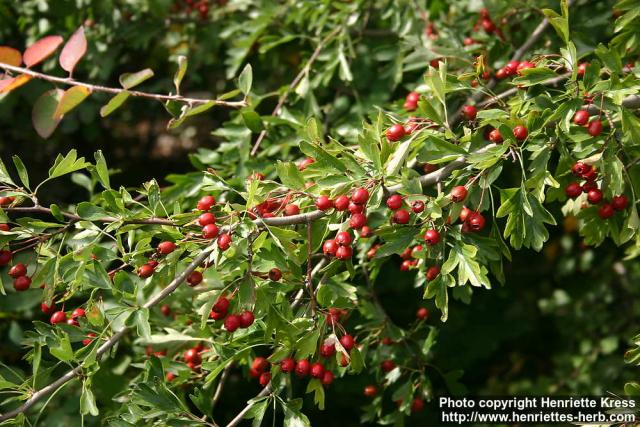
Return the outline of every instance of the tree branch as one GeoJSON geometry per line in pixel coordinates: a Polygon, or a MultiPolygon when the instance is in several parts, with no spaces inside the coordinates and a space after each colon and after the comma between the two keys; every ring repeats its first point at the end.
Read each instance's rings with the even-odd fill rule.
{"type": "Polygon", "coordinates": [[[216,99],[205,99],[185,97],[180,95],[168,95],[158,94],[126,89],[96,85],[79,81],[72,78],[63,78],[42,73],[26,68],[14,66],[0,62],[0,68],[5,70],[23,74],[38,79],[69,86],[79,86],[84,87],[93,92],[99,92],[117,94],[124,92],[128,92],[130,96],[152,99],[159,101],[174,101],[194,105],[205,104],[213,101],[217,105],[233,108],[241,108],[247,105],[246,101],[227,101],[216,99]]]}

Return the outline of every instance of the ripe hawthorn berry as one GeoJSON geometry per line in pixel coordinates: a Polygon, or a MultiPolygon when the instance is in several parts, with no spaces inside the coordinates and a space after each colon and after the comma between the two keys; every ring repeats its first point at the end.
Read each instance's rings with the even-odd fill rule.
{"type": "Polygon", "coordinates": [[[280,363],[280,367],[282,372],[287,373],[293,371],[295,368],[296,364],[294,359],[289,357],[289,358],[282,359],[280,363]]]}
{"type": "Polygon", "coordinates": [[[354,347],[355,343],[354,337],[348,334],[344,334],[340,339],[340,342],[344,349],[348,352],[350,352],[353,347],[354,347]]]}
{"type": "Polygon", "coordinates": [[[216,218],[214,214],[209,212],[208,212],[201,214],[198,218],[198,224],[203,227],[209,224],[214,224],[216,220],[216,218]]]}
{"type": "Polygon", "coordinates": [[[255,319],[254,315],[252,311],[246,310],[239,316],[240,318],[240,327],[243,328],[247,328],[253,324],[255,319]]]}
{"type": "Polygon", "coordinates": [[[301,171],[305,170],[307,167],[315,162],[316,161],[312,158],[307,157],[299,164],[298,169],[301,171]]]}
{"type": "Polygon", "coordinates": [[[287,204],[284,209],[284,215],[287,216],[297,215],[300,213],[300,209],[298,205],[294,204],[287,204]]]}
{"type": "Polygon", "coordinates": [[[437,230],[433,229],[428,229],[430,230],[427,230],[424,236],[425,243],[429,246],[432,246],[438,244],[440,240],[440,234],[437,230]]]}
{"type": "Polygon", "coordinates": [[[420,94],[418,92],[412,91],[413,92],[409,92],[406,97],[406,101],[410,102],[415,103],[419,102],[420,98],[420,94]]]}
{"type": "Polygon", "coordinates": [[[395,142],[399,140],[405,136],[405,130],[402,124],[395,124],[393,125],[387,129],[385,134],[387,138],[390,142],[395,142]]]}
{"type": "Polygon", "coordinates": [[[397,366],[396,365],[392,360],[388,359],[381,362],[381,369],[385,372],[389,372],[395,368],[397,366]]]}
{"type": "Polygon", "coordinates": [[[8,250],[0,250],[0,266],[4,266],[10,263],[12,259],[12,252],[8,250]]]}
{"type": "Polygon", "coordinates": [[[11,229],[9,224],[3,223],[1,224],[0,225],[0,231],[9,232],[10,230],[11,229]]]}
{"type": "Polygon", "coordinates": [[[167,255],[171,253],[176,249],[176,245],[174,242],[168,241],[162,241],[164,242],[159,243],[157,248],[158,252],[164,255],[167,255]]]}
{"type": "Polygon", "coordinates": [[[426,274],[426,279],[427,281],[431,281],[435,279],[439,275],[440,271],[440,267],[438,266],[432,266],[427,269],[426,274]]]}
{"type": "Polygon", "coordinates": [[[596,168],[592,167],[591,168],[591,169],[582,176],[585,180],[590,181],[595,181],[598,177],[598,172],[596,168]]]}
{"type": "Polygon", "coordinates": [[[230,305],[230,301],[225,297],[220,297],[213,306],[212,309],[217,312],[225,312],[229,309],[230,305]]]}
{"type": "Polygon", "coordinates": [[[320,348],[320,353],[321,357],[327,358],[332,357],[335,353],[335,345],[332,343],[323,343],[320,348]]]}
{"type": "Polygon", "coordinates": [[[514,126],[513,133],[514,136],[517,140],[522,141],[526,139],[528,135],[528,131],[526,127],[522,125],[519,125],[515,127],[514,126]]]}
{"type": "Polygon", "coordinates": [[[592,204],[599,204],[602,200],[603,199],[603,195],[602,191],[596,188],[589,190],[587,194],[587,200],[592,204]]]}
{"type": "Polygon", "coordinates": [[[227,233],[223,233],[218,236],[217,241],[218,248],[222,251],[223,251],[227,250],[230,246],[232,240],[230,235],[227,233]]]}
{"type": "Polygon", "coordinates": [[[416,412],[421,412],[424,408],[424,400],[420,398],[417,397],[412,400],[411,407],[411,411],[415,413],[416,412]]]}
{"type": "Polygon", "coordinates": [[[586,71],[586,69],[589,64],[590,63],[581,63],[578,65],[577,74],[579,77],[583,77],[586,71]]]}
{"type": "Polygon", "coordinates": [[[147,278],[152,276],[154,272],[154,267],[148,264],[141,265],[138,269],[137,273],[139,277],[143,278],[147,278]]]}
{"type": "Polygon", "coordinates": [[[578,162],[573,165],[571,170],[573,175],[578,177],[582,177],[586,174],[590,172],[592,169],[591,165],[582,162],[578,162]]]}
{"type": "Polygon", "coordinates": [[[187,278],[187,282],[189,286],[193,287],[196,286],[201,283],[203,279],[203,274],[199,271],[192,271],[187,278]]]}
{"type": "Polygon", "coordinates": [[[351,199],[354,203],[359,204],[364,204],[368,201],[369,197],[369,193],[367,189],[360,187],[362,188],[357,188],[353,193],[351,197],[351,199]]]}
{"type": "Polygon", "coordinates": [[[465,200],[468,194],[468,189],[464,186],[456,186],[451,189],[450,196],[452,201],[457,203],[461,202],[465,200]]]}
{"type": "Polygon", "coordinates": [[[282,273],[280,269],[278,268],[273,268],[269,271],[268,276],[271,281],[279,281],[282,277],[282,273]]]}
{"type": "MultiPolygon", "coordinates": [[[[412,102],[408,100],[404,102],[403,107],[406,111],[411,112],[416,110],[417,108],[417,102],[412,102]]],[[[408,129],[406,125],[405,128],[404,126],[406,135],[407,134],[409,134],[414,130],[410,128],[408,129]]]]}
{"type": "Polygon", "coordinates": [[[323,195],[316,198],[315,205],[319,210],[324,211],[331,209],[333,207],[333,203],[329,197],[323,195]]]}
{"type": "Polygon", "coordinates": [[[310,362],[306,359],[302,359],[297,361],[295,368],[295,372],[298,377],[305,377],[309,374],[310,368],[311,367],[310,362]]]}
{"type": "Polygon", "coordinates": [[[202,360],[201,361],[201,356],[196,348],[191,348],[187,350],[186,350],[183,356],[184,361],[187,363],[192,363],[195,365],[200,365],[202,360]]]}
{"type": "Polygon", "coordinates": [[[50,323],[53,324],[63,323],[67,321],[67,316],[65,312],[63,311],[57,311],[52,314],[52,315],[50,319],[50,323]]]}
{"type": "Polygon", "coordinates": [[[89,345],[97,335],[98,334],[92,333],[94,332],[90,332],[87,334],[87,338],[82,341],[83,346],[85,346],[85,347],[89,345]]]}
{"type": "Polygon", "coordinates": [[[405,260],[401,263],[400,270],[401,271],[405,272],[410,270],[412,267],[416,265],[416,261],[410,260],[405,260]]]}
{"type": "Polygon", "coordinates": [[[535,68],[535,65],[533,63],[526,61],[521,61],[517,68],[517,73],[518,75],[522,75],[521,70],[532,68],[535,68]]]}
{"type": "Polygon", "coordinates": [[[264,373],[260,374],[259,380],[259,384],[264,387],[266,387],[271,381],[271,373],[267,372],[262,372],[264,373]]]}
{"type": "Polygon", "coordinates": [[[368,385],[364,387],[363,392],[364,396],[369,397],[374,397],[377,395],[378,391],[377,387],[374,385],[368,385]]]}
{"type": "Polygon", "coordinates": [[[463,115],[466,120],[471,121],[475,120],[477,115],[477,109],[475,106],[471,105],[465,105],[462,109],[462,111],[463,115]]]}
{"type": "Polygon", "coordinates": [[[344,231],[336,233],[335,242],[340,245],[345,246],[347,246],[351,244],[352,240],[352,238],[349,232],[344,231]]]}
{"type": "Polygon", "coordinates": [[[260,373],[263,372],[269,368],[269,363],[266,358],[262,357],[258,356],[260,357],[257,357],[252,361],[251,368],[260,373]]]}
{"type": "Polygon", "coordinates": [[[352,255],[353,252],[351,247],[349,246],[339,246],[336,251],[335,255],[337,259],[342,260],[346,260],[351,259],[352,255]]]}
{"type": "Polygon", "coordinates": [[[601,120],[597,119],[595,119],[588,124],[587,130],[590,135],[594,137],[598,136],[602,132],[603,126],[601,120]]]}
{"type": "Polygon", "coordinates": [[[227,316],[228,312],[227,310],[221,311],[216,311],[212,309],[209,315],[210,318],[216,321],[224,319],[227,316]]]}
{"type": "Polygon", "coordinates": [[[371,228],[368,226],[363,226],[360,230],[360,237],[363,238],[367,238],[372,236],[373,234],[371,228]]]}
{"type": "Polygon", "coordinates": [[[582,185],[582,189],[584,193],[588,193],[592,190],[597,190],[598,188],[598,184],[594,181],[587,181],[582,185]]]}
{"type": "Polygon", "coordinates": [[[481,231],[485,226],[486,221],[483,215],[478,212],[471,212],[468,217],[466,222],[471,230],[475,232],[481,231]]]}
{"type": "Polygon", "coordinates": [[[622,211],[626,209],[628,205],[628,198],[624,195],[617,195],[612,198],[611,204],[614,209],[618,211],[622,211]]]}
{"type": "Polygon", "coordinates": [[[498,79],[503,79],[507,77],[508,77],[508,73],[505,68],[501,68],[496,71],[495,76],[498,79]]]}
{"type": "Polygon", "coordinates": [[[169,305],[165,304],[163,304],[160,309],[161,313],[165,316],[167,316],[167,317],[171,315],[171,309],[169,305]]]}
{"type": "Polygon", "coordinates": [[[361,204],[353,203],[355,202],[350,202],[348,206],[348,211],[352,214],[360,214],[364,212],[364,209],[365,205],[361,204]]]}
{"type": "Polygon", "coordinates": [[[614,215],[615,211],[613,206],[609,203],[605,203],[599,208],[598,212],[598,216],[602,219],[607,219],[614,215]]]}
{"type": "Polygon", "coordinates": [[[416,313],[416,318],[419,320],[425,320],[428,318],[429,312],[427,308],[423,307],[422,307],[418,309],[416,313]]]}
{"type": "Polygon", "coordinates": [[[388,208],[392,210],[396,210],[402,207],[403,201],[402,197],[399,195],[392,195],[386,200],[386,204],[388,208]]]}
{"type": "Polygon", "coordinates": [[[568,198],[575,199],[578,197],[582,194],[582,187],[576,182],[572,182],[565,187],[565,192],[568,198]]]}
{"type": "Polygon", "coordinates": [[[213,239],[217,237],[219,233],[219,229],[216,224],[206,224],[202,229],[202,234],[203,238],[208,239],[213,239]]]}
{"type": "Polygon", "coordinates": [[[349,226],[354,229],[360,229],[366,225],[367,225],[367,218],[364,214],[360,213],[354,213],[349,220],[349,226]]]}
{"type": "Polygon", "coordinates": [[[71,318],[75,318],[74,319],[87,316],[86,315],[86,311],[83,308],[79,307],[78,306],[71,314],[71,318]]]}
{"type": "Polygon", "coordinates": [[[49,306],[44,302],[42,302],[41,305],[41,310],[43,314],[49,315],[53,314],[56,310],[55,304],[53,301],[49,306]]]}
{"type": "Polygon", "coordinates": [[[331,239],[330,240],[326,240],[323,245],[323,252],[325,255],[334,256],[339,246],[338,244],[335,240],[331,239]]]}
{"type": "Polygon", "coordinates": [[[573,120],[576,125],[583,126],[587,124],[589,119],[589,112],[586,110],[577,110],[575,114],[573,120]]]}
{"type": "Polygon", "coordinates": [[[335,209],[339,211],[343,211],[347,209],[349,205],[349,198],[345,195],[340,195],[335,199],[334,204],[335,209]]]}
{"type": "Polygon", "coordinates": [[[199,199],[199,200],[197,204],[197,209],[201,211],[207,211],[211,209],[211,207],[215,205],[216,201],[214,197],[210,195],[206,195],[199,199]]]}
{"type": "Polygon", "coordinates": [[[15,278],[13,282],[13,286],[15,290],[21,292],[21,291],[25,291],[30,288],[31,283],[31,279],[27,276],[22,276],[15,278]]]}
{"type": "Polygon", "coordinates": [[[483,19],[481,23],[484,30],[487,34],[490,34],[496,31],[496,27],[494,22],[490,19],[486,18],[487,19],[483,19]]]}
{"type": "Polygon", "coordinates": [[[22,263],[17,263],[10,268],[8,272],[8,275],[14,279],[19,277],[24,276],[27,274],[27,267],[22,263]]]}
{"type": "Polygon", "coordinates": [[[324,386],[329,386],[334,380],[334,375],[331,371],[327,370],[325,370],[321,378],[321,381],[324,386]]]}
{"type": "Polygon", "coordinates": [[[228,332],[232,333],[236,331],[241,325],[240,315],[232,314],[226,317],[224,321],[224,327],[228,332]]]}
{"type": "Polygon", "coordinates": [[[503,138],[499,130],[497,129],[493,129],[489,134],[489,140],[494,143],[498,144],[503,142],[503,138]]]}
{"type": "Polygon", "coordinates": [[[422,245],[415,245],[411,250],[411,256],[415,258],[417,258],[419,257],[419,253],[424,249],[422,245]]]}
{"type": "Polygon", "coordinates": [[[392,217],[392,221],[397,224],[406,224],[410,221],[410,216],[409,212],[404,209],[398,209],[393,213],[392,217]]]}
{"type": "Polygon", "coordinates": [[[423,212],[425,208],[425,205],[423,201],[417,200],[418,201],[414,201],[411,206],[412,211],[417,214],[423,212]]]}
{"type": "Polygon", "coordinates": [[[311,377],[319,379],[324,375],[325,369],[322,363],[318,362],[311,364],[310,371],[310,373],[311,377]]]}

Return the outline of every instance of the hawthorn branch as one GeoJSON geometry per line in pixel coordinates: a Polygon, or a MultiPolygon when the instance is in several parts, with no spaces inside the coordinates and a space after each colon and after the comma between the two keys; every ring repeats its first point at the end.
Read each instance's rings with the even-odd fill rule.
{"type": "Polygon", "coordinates": [[[124,92],[128,92],[130,96],[157,100],[162,102],[169,101],[173,101],[193,105],[198,105],[213,102],[217,105],[233,108],[241,108],[247,105],[246,100],[238,101],[228,101],[217,99],[206,99],[186,97],[179,95],[166,95],[126,89],[92,84],[79,81],[72,78],[65,78],[54,76],[39,72],[26,68],[15,66],[0,62],[0,68],[6,70],[30,76],[37,79],[69,86],[79,86],[87,88],[92,92],[98,92],[116,94],[124,92]]]}
{"type": "MultiPolygon", "coordinates": [[[[112,217],[105,217],[90,221],[93,221],[103,223],[113,223],[122,221],[125,224],[142,224],[157,225],[180,226],[170,219],[160,218],[136,219],[128,220],[124,220],[120,218],[112,217]]],[[[29,214],[36,213],[53,215],[51,209],[41,206],[33,206],[31,207],[18,207],[4,208],[4,211],[8,213],[25,214],[29,214]]],[[[75,214],[67,212],[60,213],[66,218],[71,220],[73,222],[77,222],[83,220],[83,218],[75,214]]]]}
{"type": "MultiPolygon", "coordinates": [[[[338,26],[321,41],[316,48],[305,65],[296,76],[287,88],[285,92],[281,95],[276,106],[270,116],[277,116],[284,105],[289,95],[297,86],[305,75],[309,73],[311,67],[319,56],[322,50],[339,32],[342,28],[342,26],[338,26]]],[[[261,131],[250,153],[251,156],[255,156],[263,140],[266,137],[267,131],[266,129],[261,131]]]]}

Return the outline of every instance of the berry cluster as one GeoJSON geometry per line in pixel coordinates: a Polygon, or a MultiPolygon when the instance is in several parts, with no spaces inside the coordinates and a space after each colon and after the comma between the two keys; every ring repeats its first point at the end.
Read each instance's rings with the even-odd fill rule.
{"type": "Polygon", "coordinates": [[[228,332],[232,333],[241,328],[248,328],[254,323],[255,317],[253,311],[246,310],[239,314],[228,314],[230,303],[229,299],[224,296],[219,298],[213,306],[210,313],[209,318],[216,320],[224,320],[223,326],[228,332]]]}
{"type": "MultiPolygon", "coordinates": [[[[610,201],[604,201],[604,197],[603,192],[599,189],[597,181],[598,177],[598,172],[593,166],[583,162],[577,162],[572,167],[571,171],[573,175],[584,180],[582,185],[575,181],[568,184],[565,188],[565,194],[572,199],[576,199],[584,193],[586,194],[588,203],[592,205],[600,205],[598,212],[598,216],[602,219],[607,219],[613,216],[616,211],[624,211],[628,205],[628,198],[624,195],[616,195],[610,201]]],[[[582,207],[587,207],[586,202],[582,207]]]]}

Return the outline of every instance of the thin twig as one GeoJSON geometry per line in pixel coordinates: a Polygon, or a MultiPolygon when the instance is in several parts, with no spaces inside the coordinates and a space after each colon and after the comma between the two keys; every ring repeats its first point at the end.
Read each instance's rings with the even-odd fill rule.
{"type": "Polygon", "coordinates": [[[99,92],[117,94],[124,92],[128,92],[130,96],[152,99],[160,101],[174,101],[194,105],[205,104],[213,101],[217,105],[233,108],[241,108],[247,105],[246,100],[238,101],[227,101],[216,99],[206,99],[185,97],[180,95],[165,95],[125,89],[92,84],[79,81],[72,78],[63,78],[42,73],[26,68],[14,66],[0,62],[0,68],[30,76],[34,78],[64,85],[85,87],[93,92],[99,92]]]}

